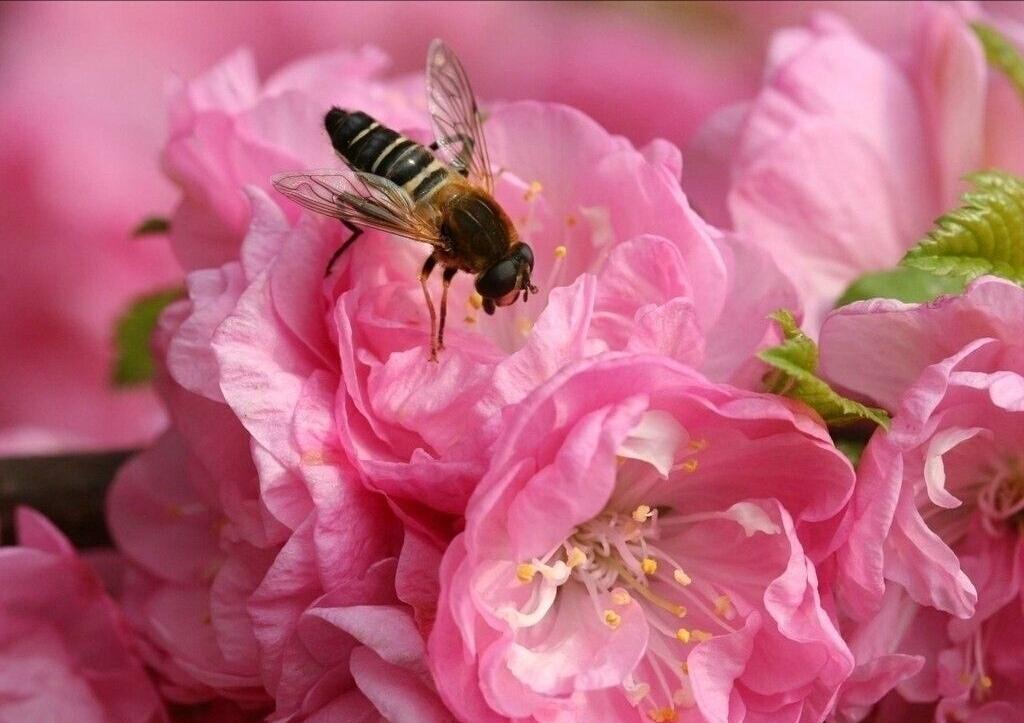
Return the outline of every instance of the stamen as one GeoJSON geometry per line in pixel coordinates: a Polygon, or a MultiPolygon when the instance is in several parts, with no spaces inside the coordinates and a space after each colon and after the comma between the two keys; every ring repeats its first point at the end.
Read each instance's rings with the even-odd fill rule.
{"type": "Polygon", "coordinates": [[[641,504],[632,512],[632,519],[636,522],[640,524],[644,523],[653,513],[649,505],[641,504]]]}
{"type": "Polygon", "coordinates": [[[677,713],[674,708],[666,707],[649,710],[647,714],[650,719],[653,723],[672,723],[677,720],[677,713]]]}
{"type": "Polygon", "coordinates": [[[522,563],[517,566],[516,571],[516,576],[522,584],[529,584],[533,579],[537,572],[537,568],[533,564],[527,563],[522,563]]]}
{"type": "Polygon", "coordinates": [[[645,575],[651,576],[656,573],[658,565],[656,559],[649,557],[645,557],[641,562],[641,568],[645,575]]]}
{"type": "Polygon", "coordinates": [[[732,619],[735,614],[730,598],[726,595],[720,595],[715,601],[715,612],[721,617],[728,619],[732,619]]]}
{"type": "Polygon", "coordinates": [[[585,553],[578,547],[574,546],[568,553],[566,559],[566,565],[571,569],[576,567],[585,562],[587,558],[585,553]]]}
{"type": "Polygon", "coordinates": [[[613,630],[616,630],[621,624],[621,616],[613,610],[609,609],[604,611],[603,620],[606,625],[613,630]]]}
{"type": "Polygon", "coordinates": [[[632,601],[632,598],[626,590],[620,587],[612,590],[611,594],[611,598],[614,604],[621,606],[629,605],[632,601]]]}
{"type": "Polygon", "coordinates": [[[524,200],[528,202],[532,201],[542,192],[543,188],[542,184],[538,181],[534,180],[529,185],[524,194],[524,200]]]}
{"type": "Polygon", "coordinates": [[[675,632],[675,637],[681,642],[685,644],[689,643],[691,638],[691,632],[685,628],[680,628],[675,632]]]}
{"type": "Polygon", "coordinates": [[[695,629],[691,631],[692,637],[698,642],[706,642],[714,637],[711,633],[701,630],[695,629]]]}
{"type": "Polygon", "coordinates": [[[692,578],[688,575],[681,569],[676,569],[673,574],[673,577],[676,582],[683,586],[689,586],[692,582],[692,578]]]}
{"type": "Polygon", "coordinates": [[[554,250],[554,255],[556,259],[563,259],[567,256],[568,250],[565,245],[558,245],[554,250]]]}
{"type": "Polygon", "coordinates": [[[482,308],[483,298],[480,294],[475,291],[470,294],[468,298],[468,303],[474,310],[478,310],[482,308]]]}

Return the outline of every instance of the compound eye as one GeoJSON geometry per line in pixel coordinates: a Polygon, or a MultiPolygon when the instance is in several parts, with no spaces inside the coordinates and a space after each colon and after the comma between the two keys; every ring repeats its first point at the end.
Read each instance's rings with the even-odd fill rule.
{"type": "Polygon", "coordinates": [[[530,246],[525,243],[520,243],[516,249],[515,254],[519,256],[527,265],[532,272],[534,265],[534,255],[530,246]]]}
{"type": "Polygon", "coordinates": [[[518,263],[512,259],[505,259],[493,265],[476,280],[475,287],[478,293],[484,298],[497,299],[505,296],[516,288],[519,274],[518,263]]]}

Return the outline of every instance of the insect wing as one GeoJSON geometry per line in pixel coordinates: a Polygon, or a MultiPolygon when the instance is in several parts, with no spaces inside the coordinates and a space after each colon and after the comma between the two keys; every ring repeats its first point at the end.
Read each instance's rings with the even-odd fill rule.
{"type": "Polygon", "coordinates": [[[459,60],[452,50],[440,40],[435,39],[428,50],[427,67],[427,84],[428,104],[439,155],[445,162],[460,171],[468,171],[470,179],[477,183],[489,192],[493,192],[493,180],[479,111],[467,76],[459,60]]]}
{"type": "Polygon", "coordinates": [[[415,240],[434,244],[438,243],[436,230],[430,222],[417,214],[413,200],[404,190],[383,177],[347,170],[324,170],[278,174],[272,180],[274,187],[285,196],[309,210],[361,226],[377,229],[415,240]]]}

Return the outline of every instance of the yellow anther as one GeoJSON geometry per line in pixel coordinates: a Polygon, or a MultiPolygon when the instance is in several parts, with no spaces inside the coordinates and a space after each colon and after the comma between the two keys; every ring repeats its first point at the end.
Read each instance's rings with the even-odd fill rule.
{"type": "Polygon", "coordinates": [[[632,513],[632,519],[638,523],[644,523],[651,515],[651,510],[650,506],[641,503],[632,513]]]}
{"type": "Polygon", "coordinates": [[[991,677],[985,675],[980,678],[979,684],[982,688],[987,690],[992,688],[993,684],[991,677]]]}
{"type": "Polygon", "coordinates": [[[525,584],[531,582],[537,572],[536,567],[530,563],[520,563],[516,569],[516,576],[520,582],[525,584]]]}
{"type": "Polygon", "coordinates": [[[529,319],[524,317],[521,317],[516,320],[516,325],[518,330],[521,335],[526,336],[531,332],[533,324],[529,319]]]}
{"type": "Polygon", "coordinates": [[[647,714],[650,720],[654,723],[672,723],[677,721],[677,713],[674,708],[664,707],[655,709],[649,710],[647,714]]]}
{"type": "Polygon", "coordinates": [[[478,293],[474,291],[468,298],[468,302],[471,307],[475,309],[479,309],[482,308],[483,297],[478,293]]]}
{"type": "Polygon", "coordinates": [[[606,625],[613,630],[617,629],[620,625],[622,620],[620,615],[613,610],[608,609],[604,611],[603,620],[606,625]]]}
{"type": "Polygon", "coordinates": [[[568,553],[566,557],[566,565],[571,569],[585,562],[587,558],[585,553],[578,547],[573,547],[568,553]]]}
{"type": "Polygon", "coordinates": [[[694,459],[688,459],[679,464],[678,467],[684,471],[688,473],[692,473],[696,471],[698,467],[698,460],[694,459]]]}
{"type": "Polygon", "coordinates": [[[476,317],[475,317],[471,315],[466,315],[464,318],[464,322],[468,324],[475,324],[476,322],[476,317]]]}
{"type": "Polygon", "coordinates": [[[688,447],[693,450],[698,451],[705,449],[709,445],[706,439],[701,438],[699,439],[691,439],[688,443],[688,447]]]}
{"type": "Polygon", "coordinates": [[[684,661],[680,664],[680,669],[683,674],[688,675],[689,673],[688,662],[684,661]]]}
{"type": "Polygon", "coordinates": [[[535,180],[530,183],[524,195],[524,200],[528,201],[532,201],[536,196],[540,194],[543,189],[542,184],[538,181],[535,180]]]}
{"type": "Polygon", "coordinates": [[[706,631],[694,629],[691,633],[693,638],[698,642],[705,642],[711,639],[713,636],[712,634],[706,631]]]}
{"type": "Polygon", "coordinates": [[[562,245],[558,245],[554,250],[554,255],[556,259],[564,259],[567,255],[568,251],[566,246],[562,245]]]}
{"type": "Polygon", "coordinates": [[[725,617],[731,614],[733,609],[731,601],[727,595],[720,595],[715,601],[715,610],[718,615],[722,617],[725,617]]]}
{"type": "Polygon", "coordinates": [[[611,590],[611,598],[614,604],[621,606],[629,605],[632,602],[632,598],[628,592],[624,588],[618,587],[611,590]]]}
{"type": "Polygon", "coordinates": [[[678,618],[682,618],[686,617],[688,611],[686,607],[681,605],[676,605],[673,612],[678,618]]]}
{"type": "Polygon", "coordinates": [[[691,636],[690,631],[685,628],[680,628],[675,632],[675,636],[680,642],[685,644],[690,642],[691,636]]]}
{"type": "Polygon", "coordinates": [[[653,575],[656,573],[658,565],[656,559],[649,557],[645,557],[641,562],[641,568],[645,575],[653,575]]]}
{"type": "Polygon", "coordinates": [[[686,586],[690,585],[692,582],[692,578],[688,575],[681,569],[676,569],[673,573],[673,577],[675,581],[681,585],[686,586]]]}

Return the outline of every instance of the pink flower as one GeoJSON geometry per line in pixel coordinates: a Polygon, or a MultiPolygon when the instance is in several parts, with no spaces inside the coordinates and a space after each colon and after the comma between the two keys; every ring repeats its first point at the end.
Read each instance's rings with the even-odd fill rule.
{"type": "Polygon", "coordinates": [[[400,596],[417,602],[423,598],[410,580],[411,589],[396,589],[397,555],[403,549],[403,565],[415,575],[424,557],[410,534],[405,537],[381,498],[364,490],[343,460],[335,442],[320,436],[330,408],[312,406],[317,396],[312,394],[284,434],[317,450],[303,459],[287,457],[282,446],[271,452],[252,440],[220,397],[209,338],[239,294],[243,271],[239,263],[190,275],[191,300],[174,305],[163,316],[155,350],[162,365],[157,382],[174,424],[168,433],[124,468],[108,497],[108,520],[120,550],[131,563],[120,602],[141,639],[146,662],[160,673],[160,690],[167,699],[190,705],[223,697],[237,703],[246,718],[360,720],[372,713],[394,720],[441,720],[446,715],[432,688],[424,661],[424,643],[413,611],[400,596]],[[273,455],[282,455],[292,466],[286,469],[273,455]],[[175,379],[163,367],[164,363],[179,372],[175,379]]]}
{"type": "Polygon", "coordinates": [[[765,86],[751,104],[726,110],[710,121],[686,165],[685,184],[710,222],[730,226],[766,247],[795,282],[806,306],[808,327],[814,330],[845,287],[864,272],[889,268],[931,228],[933,218],[958,205],[964,174],[992,166],[1024,172],[1024,117],[1019,111],[1019,99],[1000,72],[988,67],[980,44],[957,7],[917,2],[904,10],[907,42],[874,48],[832,15],[818,15],[808,28],[785,30],[773,37],[765,86]]]}
{"type": "Polygon", "coordinates": [[[919,679],[915,701],[943,697],[948,708],[959,695],[964,705],[979,709],[992,700],[1013,700],[1024,681],[1004,627],[1021,626],[1021,520],[1024,513],[1024,459],[1021,455],[1024,433],[1024,289],[1007,281],[987,277],[974,282],[963,295],[920,306],[887,301],[862,302],[832,313],[822,328],[822,373],[851,392],[895,411],[891,432],[874,434],[861,461],[849,546],[840,551],[838,560],[849,574],[840,578],[840,590],[849,609],[863,617],[877,607],[887,580],[901,585],[918,604],[941,609],[932,639],[943,643],[937,669],[919,679]]]}
{"type": "Polygon", "coordinates": [[[779,399],[712,384],[669,359],[642,355],[607,355],[568,367],[506,415],[506,428],[493,449],[491,464],[466,510],[466,529],[444,554],[439,616],[430,639],[430,662],[444,698],[463,720],[528,720],[822,720],[854,663],[849,651],[819,603],[815,563],[842,541],[838,523],[853,486],[853,470],[829,441],[823,429],[779,399]]]}
{"type": "Polygon", "coordinates": [[[20,546],[0,548],[0,696],[0,719],[14,721],[72,720],[88,723],[117,720],[135,723],[154,723],[167,720],[163,707],[134,650],[134,644],[125,621],[105,591],[97,573],[77,557],[65,537],[37,512],[22,508],[15,515],[20,546]]]}
{"type": "MultiPolygon", "coordinates": [[[[450,538],[444,522],[425,508],[459,514],[481,472],[504,405],[518,401],[565,363],[608,349],[655,350],[699,367],[714,377],[753,385],[761,374],[752,353],[772,337],[766,313],[794,302],[793,293],[765,256],[740,238],[722,235],[695,216],[678,187],[679,157],[673,146],[659,141],[639,151],[570,108],[522,102],[494,108],[486,124],[492,161],[502,170],[496,193],[536,252],[539,296],[488,318],[473,304],[471,280],[464,274],[453,284],[446,350],[439,365],[425,363],[429,325],[416,275],[426,255],[423,247],[371,231],[340,262],[325,283],[322,269],[346,235],[336,222],[313,217],[293,226],[298,209],[275,193],[273,200],[254,185],[247,189],[253,220],[241,249],[242,265],[202,274],[227,274],[244,289],[218,328],[202,337],[203,372],[193,372],[197,350],[183,348],[179,363],[172,352],[171,371],[181,380],[194,375],[208,397],[226,400],[256,442],[289,470],[309,451],[286,434],[296,410],[312,404],[333,409],[332,431],[365,483],[389,496],[403,515],[440,541],[450,538]]],[[[287,146],[303,152],[281,151],[250,177],[234,177],[232,167],[218,164],[238,142],[273,148],[276,136],[236,129],[221,140],[228,145],[200,154],[215,164],[194,178],[208,189],[196,197],[195,212],[231,226],[235,205],[202,204],[201,198],[230,198],[244,180],[266,186],[266,175],[287,168],[273,163],[320,168],[337,162],[317,117],[332,94],[419,138],[426,133],[419,83],[365,80],[358,68],[378,56],[367,50],[362,55],[318,58],[285,70],[266,85],[246,119],[252,129],[287,129],[287,146]],[[356,66],[352,78],[337,71],[356,66]]],[[[227,113],[223,104],[244,94],[237,57],[187,87],[187,97],[219,99],[220,106],[196,117],[227,113]]],[[[182,148],[172,143],[165,156],[169,165],[186,167],[182,148]]],[[[280,510],[279,519],[293,527],[304,511],[280,510]]]]}

